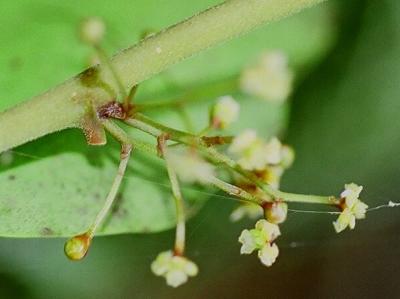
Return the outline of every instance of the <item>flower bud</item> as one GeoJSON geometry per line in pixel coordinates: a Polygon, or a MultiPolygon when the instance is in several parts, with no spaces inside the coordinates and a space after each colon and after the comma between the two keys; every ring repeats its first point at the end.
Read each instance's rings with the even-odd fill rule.
{"type": "Polygon", "coordinates": [[[80,28],[80,37],[82,41],[88,44],[93,45],[97,45],[102,41],[105,31],[105,25],[102,19],[98,17],[91,17],[82,21],[80,28]]]}
{"type": "Polygon", "coordinates": [[[294,75],[288,64],[288,57],[282,51],[271,51],[263,54],[257,64],[248,67],[244,69],[240,77],[240,84],[241,90],[247,94],[258,97],[265,100],[278,103],[284,102],[289,96],[292,90],[293,81],[294,75]]]}
{"type": "Polygon", "coordinates": [[[221,96],[218,100],[211,112],[211,124],[213,127],[223,129],[227,127],[232,123],[236,121],[238,117],[240,108],[239,104],[230,96],[221,96]]]}
{"type": "Polygon", "coordinates": [[[83,259],[86,255],[90,246],[92,238],[86,233],[73,237],[66,242],[64,247],[64,251],[66,255],[70,260],[77,261],[83,259]]]}
{"type": "Polygon", "coordinates": [[[288,207],[286,203],[282,202],[275,202],[267,205],[264,209],[265,216],[268,221],[275,224],[279,224],[284,222],[286,220],[287,216],[288,207]]]}

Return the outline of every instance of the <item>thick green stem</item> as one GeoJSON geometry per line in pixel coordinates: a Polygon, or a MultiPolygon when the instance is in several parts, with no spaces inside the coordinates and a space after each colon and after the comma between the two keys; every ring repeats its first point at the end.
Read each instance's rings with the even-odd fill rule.
{"type": "MultiPolygon", "coordinates": [[[[115,55],[111,61],[114,71],[120,75],[122,85],[127,89],[147,79],[174,64],[199,52],[244,33],[262,24],[278,20],[325,0],[230,0],[205,11],[142,41],[138,44],[115,55]]],[[[79,127],[85,112],[88,99],[100,104],[110,100],[110,95],[104,87],[104,82],[117,89],[116,85],[109,70],[100,65],[97,69],[93,69],[73,78],[44,94],[4,112],[0,113],[0,153],[4,151],[40,137],[50,133],[71,127],[79,127]],[[98,76],[97,85],[93,87],[93,72],[98,76]]]]}

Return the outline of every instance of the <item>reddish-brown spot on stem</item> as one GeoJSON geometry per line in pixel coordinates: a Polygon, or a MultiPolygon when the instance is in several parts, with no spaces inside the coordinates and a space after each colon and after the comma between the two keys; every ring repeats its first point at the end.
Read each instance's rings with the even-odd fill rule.
{"type": "Polygon", "coordinates": [[[202,139],[208,147],[214,145],[222,145],[231,143],[233,138],[232,136],[213,136],[209,137],[207,136],[203,136],[202,139]]]}
{"type": "Polygon", "coordinates": [[[99,118],[104,119],[111,118],[120,119],[122,120],[127,118],[128,114],[125,110],[122,104],[116,101],[111,101],[102,106],[100,106],[97,110],[97,111],[99,118]]]}

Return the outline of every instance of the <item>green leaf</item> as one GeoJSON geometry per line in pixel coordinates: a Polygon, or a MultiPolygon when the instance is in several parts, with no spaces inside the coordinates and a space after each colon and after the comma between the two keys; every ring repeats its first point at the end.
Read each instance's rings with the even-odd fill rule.
{"type": "MultiPolygon", "coordinates": [[[[166,1],[131,1],[115,0],[110,8],[108,0],[97,1],[95,6],[89,2],[73,1],[58,3],[48,0],[40,0],[32,4],[22,1],[0,3],[2,14],[1,27],[13,29],[0,31],[0,40],[5,41],[0,50],[0,98],[0,111],[10,107],[81,71],[87,64],[91,51],[81,44],[76,36],[77,25],[84,16],[97,15],[104,18],[108,26],[108,34],[105,44],[110,52],[135,42],[144,31],[150,29],[159,30],[216,3],[216,1],[204,1],[188,4],[180,0],[166,1]]],[[[118,145],[109,138],[108,146],[99,148],[87,146],[81,133],[76,130],[68,130],[41,139],[14,150],[12,165],[0,165],[0,235],[16,237],[66,236],[85,231],[101,207],[116,172],[118,160],[118,145]]],[[[213,86],[230,80],[240,72],[241,68],[266,49],[280,48],[287,52],[300,77],[322,57],[332,43],[333,29],[330,18],[331,6],[323,6],[257,31],[186,61],[140,86],[138,101],[172,98],[188,89],[202,90],[205,98],[211,100],[216,96],[213,86]]],[[[100,234],[112,234],[132,232],[153,232],[173,227],[175,220],[173,207],[166,173],[160,160],[135,151],[118,200],[111,216],[106,222],[100,234]]],[[[281,133],[286,124],[287,105],[280,106],[236,95],[242,102],[241,123],[233,128],[233,133],[247,127],[257,128],[266,136],[281,133]]],[[[206,125],[210,101],[203,101],[187,109],[197,131],[206,125]]],[[[187,186],[184,191],[191,216],[209,196],[202,189],[187,186]]],[[[157,119],[176,128],[185,127],[176,110],[165,110],[151,113],[157,119]]],[[[144,138],[140,133],[131,130],[131,134],[144,138]]],[[[222,96],[226,92],[233,93],[229,90],[220,90],[222,96]]]]}

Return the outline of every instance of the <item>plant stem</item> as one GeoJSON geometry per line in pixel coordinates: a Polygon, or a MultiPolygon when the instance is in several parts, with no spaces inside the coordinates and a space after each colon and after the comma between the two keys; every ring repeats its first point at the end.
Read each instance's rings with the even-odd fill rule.
{"type": "MultiPolygon", "coordinates": [[[[324,1],[325,0],[230,0],[207,10],[142,41],[138,44],[115,55],[111,60],[112,69],[120,76],[122,85],[126,90],[160,72],[172,65],[182,60],[222,42],[245,33],[262,24],[281,19],[308,7],[324,1]]],[[[53,132],[72,127],[79,127],[85,112],[87,101],[91,99],[99,105],[111,100],[110,96],[105,89],[100,86],[89,86],[82,84],[82,79],[90,72],[86,72],[69,80],[44,94],[36,97],[27,102],[0,113],[0,153],[22,144],[53,132]]],[[[116,89],[117,87],[108,68],[101,65],[99,67],[89,69],[98,75],[102,82],[106,82],[116,89]]]]}
{"type": "Polygon", "coordinates": [[[157,137],[163,134],[167,134],[171,140],[193,146],[205,153],[210,160],[217,164],[222,164],[247,179],[276,200],[281,199],[288,202],[295,202],[312,203],[332,205],[338,205],[338,200],[332,196],[306,195],[283,192],[275,189],[263,182],[253,173],[242,168],[233,160],[227,156],[217,151],[215,148],[207,146],[201,138],[192,134],[170,128],[155,121],[150,119],[143,115],[138,113],[134,118],[127,119],[125,122],[130,125],[151,135],[157,137]]]}
{"type": "Polygon", "coordinates": [[[118,127],[110,121],[105,121],[103,124],[106,129],[120,142],[121,146],[121,155],[120,162],[117,174],[114,179],[112,186],[107,196],[104,204],[102,208],[96,217],[93,223],[88,230],[87,233],[90,239],[93,237],[98,228],[105,218],[110,210],[114,202],[120,186],[127,167],[131,152],[133,147],[129,138],[123,130],[118,127]]]}
{"type": "Polygon", "coordinates": [[[261,205],[264,201],[263,199],[259,198],[236,186],[228,183],[221,180],[216,177],[213,176],[209,178],[209,183],[220,189],[230,195],[238,197],[239,199],[244,201],[261,205]]]}
{"type": "Polygon", "coordinates": [[[103,67],[108,69],[118,89],[121,101],[125,101],[128,97],[125,88],[123,84],[117,71],[112,63],[104,49],[100,46],[94,46],[95,49],[103,67]]]}
{"type": "Polygon", "coordinates": [[[185,244],[185,215],[183,199],[180,188],[177,176],[169,160],[168,153],[165,142],[165,138],[159,143],[159,147],[166,163],[167,172],[171,183],[172,191],[175,203],[176,211],[176,231],[174,251],[175,255],[181,256],[184,254],[185,244]]]}

